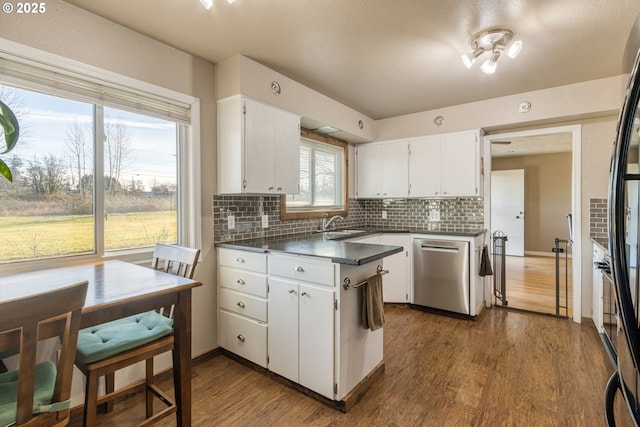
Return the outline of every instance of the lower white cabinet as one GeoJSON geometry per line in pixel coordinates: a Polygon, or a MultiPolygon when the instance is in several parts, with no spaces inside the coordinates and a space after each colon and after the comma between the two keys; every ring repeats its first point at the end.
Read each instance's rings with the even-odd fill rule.
{"type": "Polygon", "coordinates": [[[218,295],[219,317],[219,345],[223,348],[232,352],[263,367],[267,368],[267,254],[221,248],[218,251],[218,295]]]}
{"type": "Polygon", "coordinates": [[[278,253],[268,253],[256,258],[255,253],[219,248],[218,266],[219,346],[332,400],[341,401],[383,362],[383,329],[372,331],[361,327],[362,289],[352,286],[376,274],[377,267],[382,261],[359,265],[334,264],[329,259],[278,253]]]}
{"type": "Polygon", "coordinates": [[[267,325],[230,312],[220,310],[219,321],[220,325],[220,346],[254,363],[263,367],[267,367],[267,359],[266,355],[267,343],[267,325]]]}
{"type": "Polygon", "coordinates": [[[269,322],[268,347],[269,351],[268,366],[270,370],[321,394],[326,397],[333,399],[334,371],[334,309],[335,293],[332,288],[326,289],[285,279],[270,277],[268,302],[269,322]]]}
{"type": "Polygon", "coordinates": [[[381,262],[382,267],[389,272],[383,278],[383,301],[389,303],[408,303],[410,292],[409,270],[410,266],[408,252],[411,245],[411,239],[408,234],[398,233],[384,233],[350,239],[349,241],[360,243],[365,243],[385,245],[402,246],[404,251],[385,257],[381,262]]]}

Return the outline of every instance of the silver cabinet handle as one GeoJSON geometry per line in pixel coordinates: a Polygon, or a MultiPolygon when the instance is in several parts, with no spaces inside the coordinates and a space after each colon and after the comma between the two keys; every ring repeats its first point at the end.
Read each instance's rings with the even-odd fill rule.
{"type": "Polygon", "coordinates": [[[238,284],[243,285],[245,284],[245,281],[242,279],[238,279],[237,282],[238,284]]]}
{"type": "Polygon", "coordinates": [[[301,296],[305,296],[309,294],[305,291],[304,290],[301,294],[301,296]]]}
{"type": "Polygon", "coordinates": [[[295,271],[299,272],[303,272],[304,270],[302,266],[297,266],[295,269],[295,271]]]}
{"type": "Polygon", "coordinates": [[[240,335],[237,335],[237,339],[242,342],[245,342],[245,338],[242,334],[238,334],[240,335]]]}
{"type": "Polygon", "coordinates": [[[241,301],[240,300],[237,304],[237,306],[241,308],[245,308],[245,304],[241,301]]]}
{"type": "Polygon", "coordinates": [[[272,187],[271,185],[268,189],[268,191],[273,191],[274,189],[273,185],[272,187]]]}
{"type": "Polygon", "coordinates": [[[293,294],[295,294],[295,290],[294,289],[290,289],[289,288],[288,293],[293,294]]]}
{"type": "Polygon", "coordinates": [[[278,191],[282,191],[282,187],[278,187],[277,190],[278,191]]]}
{"type": "Polygon", "coordinates": [[[245,261],[243,258],[239,257],[236,259],[237,262],[244,263],[245,261]]]}

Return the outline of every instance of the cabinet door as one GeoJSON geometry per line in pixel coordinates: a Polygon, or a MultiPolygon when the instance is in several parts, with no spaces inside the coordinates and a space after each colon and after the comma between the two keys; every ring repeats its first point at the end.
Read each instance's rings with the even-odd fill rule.
{"type": "Polygon", "coordinates": [[[404,246],[404,251],[383,258],[382,263],[384,269],[390,272],[383,276],[383,301],[393,303],[404,303],[408,302],[408,285],[407,268],[408,260],[407,253],[410,240],[408,236],[404,235],[384,234],[381,238],[379,243],[385,245],[404,246]]]}
{"type": "Polygon", "coordinates": [[[408,141],[401,141],[380,145],[380,155],[381,163],[379,171],[381,175],[380,182],[381,197],[408,197],[408,141]]]}
{"type": "Polygon", "coordinates": [[[380,172],[381,162],[381,150],[379,145],[362,145],[357,148],[357,198],[372,198],[381,197],[381,176],[380,172]]]}
{"type": "Polygon", "coordinates": [[[299,345],[298,336],[298,286],[296,282],[269,277],[268,309],[268,352],[269,356],[268,369],[298,383],[298,349],[299,345]]]}
{"type": "Polygon", "coordinates": [[[409,192],[411,197],[430,197],[440,195],[441,177],[441,146],[439,137],[425,137],[412,140],[410,144],[409,167],[409,192]]]}
{"type": "Polygon", "coordinates": [[[304,386],[326,397],[333,399],[334,379],[334,304],[335,290],[300,284],[299,289],[300,293],[299,300],[299,383],[304,386]]]}
{"type": "Polygon", "coordinates": [[[245,192],[250,193],[269,193],[274,192],[275,186],[274,182],[275,164],[273,122],[276,118],[276,110],[272,107],[248,99],[244,99],[244,146],[243,161],[244,179],[246,183],[245,192]]]}
{"type": "Polygon", "coordinates": [[[448,165],[442,168],[441,175],[441,187],[442,195],[449,196],[473,196],[478,195],[478,162],[479,154],[477,148],[477,140],[475,131],[463,132],[442,135],[441,146],[441,165],[448,165]]]}
{"type": "Polygon", "coordinates": [[[275,192],[282,194],[295,194],[299,193],[300,172],[300,120],[298,116],[289,112],[276,110],[276,116],[273,121],[274,143],[274,155],[275,165],[274,176],[275,192]]]}

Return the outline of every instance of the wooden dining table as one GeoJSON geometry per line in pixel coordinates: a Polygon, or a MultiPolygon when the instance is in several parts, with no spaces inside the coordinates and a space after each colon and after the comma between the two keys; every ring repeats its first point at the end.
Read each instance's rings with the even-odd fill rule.
{"type": "MultiPolygon", "coordinates": [[[[189,427],[191,423],[191,340],[192,325],[191,312],[192,288],[203,285],[196,281],[138,265],[115,260],[65,267],[31,271],[0,276],[0,301],[18,299],[28,295],[47,291],[73,283],[85,280],[89,282],[85,304],[82,310],[81,329],[138,313],[174,305],[174,342],[175,354],[173,372],[176,394],[178,426],[189,427]]],[[[58,335],[62,327],[62,321],[53,321],[42,325],[39,334],[41,338],[58,335]]],[[[15,345],[14,337],[5,334],[0,337],[0,350],[15,345]]]]}

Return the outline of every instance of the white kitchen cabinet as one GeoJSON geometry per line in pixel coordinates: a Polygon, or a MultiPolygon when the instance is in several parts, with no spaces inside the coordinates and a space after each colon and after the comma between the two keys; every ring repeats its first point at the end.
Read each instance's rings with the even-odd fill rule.
{"type": "Polygon", "coordinates": [[[266,253],[249,252],[224,248],[218,248],[218,269],[219,343],[221,347],[234,353],[263,367],[267,366],[267,269],[266,253]]]}
{"type": "Polygon", "coordinates": [[[269,369],[330,399],[334,399],[334,340],[335,292],[332,279],[331,286],[299,282],[300,274],[311,273],[305,279],[312,280],[317,275],[321,283],[326,275],[318,269],[323,265],[333,276],[333,264],[316,260],[284,255],[271,255],[269,259],[269,288],[268,307],[270,323],[268,338],[269,358],[269,369]],[[272,276],[279,273],[286,277],[272,276]]]}
{"type": "Polygon", "coordinates": [[[238,95],[218,101],[218,182],[220,194],[237,194],[241,193],[264,194],[291,194],[299,192],[299,162],[300,116],[242,95],[238,95]]]}
{"type": "Polygon", "coordinates": [[[481,196],[481,187],[480,143],[479,132],[474,130],[411,139],[409,147],[410,151],[409,160],[409,197],[458,197],[481,196]]]}
{"type": "Polygon", "coordinates": [[[364,144],[357,147],[357,198],[402,198],[408,196],[408,141],[392,141],[387,142],[364,144]]]}
{"type": "Polygon", "coordinates": [[[329,258],[269,252],[265,253],[218,247],[218,268],[219,344],[223,348],[334,401],[344,404],[356,389],[362,394],[368,376],[383,369],[383,329],[372,331],[362,328],[361,321],[363,287],[353,287],[375,274],[382,260],[361,265],[333,264],[329,258]]]}
{"type": "Polygon", "coordinates": [[[398,233],[382,233],[373,235],[354,238],[348,240],[352,242],[398,246],[403,246],[404,251],[383,258],[380,263],[384,269],[389,272],[383,276],[383,301],[387,303],[408,303],[410,290],[408,275],[409,262],[408,253],[411,243],[410,235],[398,233]]]}

